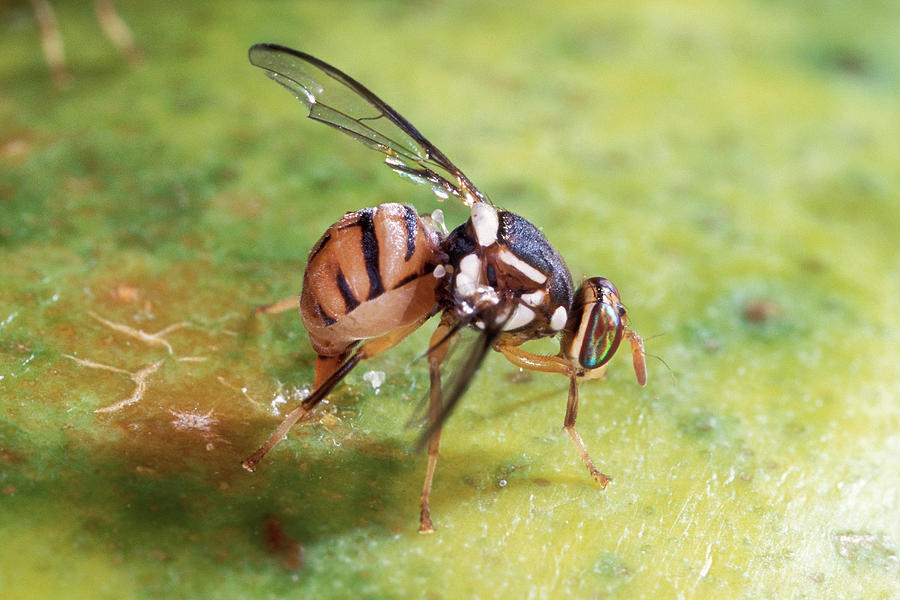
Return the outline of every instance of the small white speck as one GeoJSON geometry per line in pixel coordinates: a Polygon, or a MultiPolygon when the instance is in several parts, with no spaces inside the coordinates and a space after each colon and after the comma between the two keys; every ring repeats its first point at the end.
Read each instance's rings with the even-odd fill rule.
{"type": "Polygon", "coordinates": [[[18,310],[8,316],[6,319],[1,322],[0,323],[0,327],[3,327],[11,323],[18,314],[18,310]]]}
{"type": "Polygon", "coordinates": [[[711,544],[709,544],[706,551],[706,559],[704,564],[698,576],[698,580],[704,578],[708,574],[712,564],[711,544]]]}
{"type": "Polygon", "coordinates": [[[440,209],[435,209],[431,214],[431,219],[437,224],[438,224],[445,235],[449,233],[446,226],[445,221],[444,212],[440,209]]]}
{"type": "Polygon", "coordinates": [[[278,406],[282,404],[286,404],[287,402],[286,398],[279,392],[272,401],[270,405],[272,410],[272,415],[278,416],[281,414],[278,406]]]}
{"type": "Polygon", "coordinates": [[[306,399],[310,394],[310,389],[308,385],[291,388],[284,392],[279,384],[279,390],[270,403],[271,411],[274,416],[280,416],[279,405],[286,404],[290,401],[298,403],[306,399]]]}
{"type": "Polygon", "coordinates": [[[436,196],[441,200],[449,198],[449,194],[444,188],[440,186],[435,184],[436,185],[432,185],[432,189],[436,196]]]}
{"type": "Polygon", "coordinates": [[[727,478],[723,483],[723,485],[726,485],[734,481],[735,477],[735,470],[733,466],[730,469],[729,474],[727,478]]]}
{"type": "Polygon", "coordinates": [[[41,306],[44,306],[55,303],[59,300],[60,295],[57,291],[48,299],[41,302],[41,306]]]}
{"type": "Polygon", "coordinates": [[[373,371],[375,370],[366,372],[363,376],[363,380],[369,383],[373,388],[376,394],[378,394],[381,386],[384,382],[386,377],[385,373],[382,371],[373,371]]]}

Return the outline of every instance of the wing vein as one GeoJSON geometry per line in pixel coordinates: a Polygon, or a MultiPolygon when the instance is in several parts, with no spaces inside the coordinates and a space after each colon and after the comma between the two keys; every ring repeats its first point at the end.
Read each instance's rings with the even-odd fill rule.
{"type": "Polygon", "coordinates": [[[441,198],[453,195],[467,205],[489,201],[452,162],[408,121],[363,85],[338,69],[310,55],[286,47],[273,44],[257,44],[249,50],[250,62],[266,71],[268,76],[295,95],[307,108],[309,118],[329,125],[370,147],[388,156],[388,165],[399,174],[416,182],[430,184],[434,192],[441,198]]]}

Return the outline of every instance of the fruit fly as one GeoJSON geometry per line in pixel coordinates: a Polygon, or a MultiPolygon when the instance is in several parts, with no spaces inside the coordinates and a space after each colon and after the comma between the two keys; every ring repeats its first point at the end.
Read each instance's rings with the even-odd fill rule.
{"type": "Polygon", "coordinates": [[[520,368],[564,375],[570,380],[564,427],[593,478],[603,487],[611,480],[595,467],[576,428],[579,381],[600,377],[623,340],[629,342],[638,384],[647,383],[642,338],[630,329],[618,290],[607,278],[587,278],[576,291],[566,263],[542,233],[525,218],[498,208],[437,148],[429,142],[411,123],[355,79],[309,54],[274,44],[257,44],[249,50],[249,61],[294,94],[307,109],[309,118],[331,126],[385,155],[384,163],[399,175],[431,187],[440,199],[453,197],[470,209],[470,217],[448,234],[436,220],[402,204],[390,203],[347,213],[329,228],[309,252],[300,300],[300,313],[317,357],[312,393],[288,415],[263,446],[242,463],[250,472],[294,424],[306,416],[359,362],[392,348],[436,314],[441,316],[426,353],[430,375],[428,426],[418,446],[427,446],[427,469],[420,502],[420,533],[433,532],[429,504],[442,427],[491,348],[520,368]],[[463,328],[473,328],[479,333],[445,390],[440,370],[451,346],[463,328]],[[552,335],[560,338],[560,352],[555,355],[539,355],[520,348],[524,342],[552,335]]]}

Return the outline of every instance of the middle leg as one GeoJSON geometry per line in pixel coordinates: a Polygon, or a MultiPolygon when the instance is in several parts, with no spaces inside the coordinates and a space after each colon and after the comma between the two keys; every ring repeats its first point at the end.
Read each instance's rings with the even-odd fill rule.
{"type": "MultiPolygon", "coordinates": [[[[433,426],[438,423],[442,412],[441,365],[445,359],[454,336],[449,333],[453,330],[453,326],[443,318],[440,324],[432,336],[428,352],[429,371],[430,375],[429,408],[429,423],[433,426]]],[[[428,459],[420,506],[420,524],[419,533],[432,533],[434,530],[430,515],[430,498],[433,479],[439,454],[441,427],[438,425],[428,440],[427,455],[428,459]]]]}

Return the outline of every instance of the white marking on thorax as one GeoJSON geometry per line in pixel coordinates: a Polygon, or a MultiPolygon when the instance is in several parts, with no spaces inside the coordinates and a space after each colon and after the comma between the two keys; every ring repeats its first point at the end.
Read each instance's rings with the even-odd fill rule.
{"type": "MultiPolygon", "coordinates": [[[[494,288],[483,283],[482,263],[477,254],[472,253],[463,257],[459,263],[459,270],[455,276],[454,292],[460,302],[457,309],[469,314],[475,314],[490,307],[496,306],[500,301],[499,293],[494,288]]],[[[478,326],[483,328],[483,324],[478,326]]]]}
{"type": "Polygon", "coordinates": [[[563,306],[559,306],[554,312],[551,317],[550,323],[551,327],[554,331],[558,331],[562,330],[565,326],[567,321],[567,311],[563,306]]]}
{"type": "Polygon", "coordinates": [[[540,306],[543,302],[546,294],[543,290],[537,290],[537,291],[521,295],[520,298],[523,303],[531,307],[536,307],[540,306]]]}
{"type": "Polygon", "coordinates": [[[459,265],[460,269],[456,277],[456,291],[460,296],[468,298],[474,295],[480,282],[481,268],[481,263],[477,255],[473,254],[468,254],[461,259],[459,265]]]}
{"type": "Polygon", "coordinates": [[[465,256],[460,260],[460,275],[464,275],[476,283],[480,281],[481,269],[481,262],[479,258],[476,254],[472,253],[465,256]]]}
{"type": "Polygon", "coordinates": [[[516,307],[511,317],[506,322],[502,329],[507,331],[517,329],[530,323],[535,318],[535,312],[530,308],[522,304],[516,305],[516,307]]]}
{"type": "Polygon", "coordinates": [[[530,265],[502,246],[497,258],[501,261],[520,272],[524,276],[537,283],[542,284],[546,282],[547,276],[542,273],[534,267],[530,265]]]}
{"type": "Polygon", "coordinates": [[[471,208],[471,218],[478,243],[483,247],[488,246],[496,242],[499,225],[499,221],[497,213],[493,207],[486,203],[476,203],[471,208]]]}

